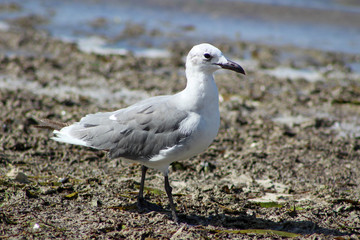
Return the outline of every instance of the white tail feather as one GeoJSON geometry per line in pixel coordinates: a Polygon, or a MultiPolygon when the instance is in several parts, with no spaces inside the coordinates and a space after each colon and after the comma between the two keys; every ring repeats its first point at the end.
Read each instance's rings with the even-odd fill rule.
{"type": "Polygon", "coordinates": [[[56,141],[72,144],[77,145],[88,146],[86,142],[80,139],[71,136],[71,128],[72,126],[62,128],[59,132],[58,130],[54,130],[53,133],[56,135],[50,139],[52,139],[56,141]]]}

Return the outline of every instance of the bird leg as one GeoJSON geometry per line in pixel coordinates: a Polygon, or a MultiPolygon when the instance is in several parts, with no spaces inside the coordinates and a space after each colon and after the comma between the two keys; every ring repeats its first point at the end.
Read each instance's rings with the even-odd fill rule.
{"type": "Polygon", "coordinates": [[[165,186],[165,190],[169,199],[169,201],[171,209],[174,222],[178,223],[178,218],[176,212],[175,206],[173,201],[172,192],[172,188],[169,183],[168,177],[166,174],[164,177],[165,186]]]}
{"type": "Polygon", "coordinates": [[[143,195],[144,189],[145,178],[148,167],[147,167],[143,165],[142,166],[141,170],[142,170],[141,180],[140,187],[139,191],[138,198],[137,206],[140,211],[143,208],[144,204],[144,199],[143,195]]]}

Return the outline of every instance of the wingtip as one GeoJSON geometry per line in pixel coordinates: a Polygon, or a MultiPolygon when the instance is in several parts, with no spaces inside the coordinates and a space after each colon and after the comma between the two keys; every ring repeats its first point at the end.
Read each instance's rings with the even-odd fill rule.
{"type": "Polygon", "coordinates": [[[69,125],[67,125],[67,124],[60,122],[48,119],[38,119],[36,120],[40,123],[39,124],[34,126],[35,128],[48,129],[55,130],[59,130],[69,125]]]}

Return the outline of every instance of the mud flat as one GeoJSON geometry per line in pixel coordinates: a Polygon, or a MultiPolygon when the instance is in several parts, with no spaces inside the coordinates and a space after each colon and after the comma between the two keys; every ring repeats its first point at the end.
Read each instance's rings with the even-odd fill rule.
{"type": "Polygon", "coordinates": [[[114,110],[149,96],[174,93],[185,86],[183,58],[191,46],[185,41],[166,47],[171,56],[152,58],[135,56],[130,53],[123,55],[105,55],[81,52],[76,44],[63,42],[55,39],[45,32],[18,26],[3,29],[0,35],[0,166],[0,234],[3,239],[41,238],[86,239],[207,239],[211,238],[264,239],[276,238],[358,239],[360,228],[360,160],[360,78],[356,68],[357,56],[284,47],[271,47],[243,42],[214,42],[223,52],[242,63],[247,72],[247,78],[231,73],[219,72],[216,77],[221,97],[221,131],[208,151],[187,161],[175,163],[171,166],[170,177],[181,224],[176,226],[171,220],[161,174],[150,170],[147,180],[146,199],[159,207],[159,211],[139,212],[135,206],[140,177],[140,165],[107,158],[105,153],[75,146],[64,145],[50,140],[51,132],[34,128],[39,118],[46,118],[68,122],[76,121],[87,113],[114,110]]]}

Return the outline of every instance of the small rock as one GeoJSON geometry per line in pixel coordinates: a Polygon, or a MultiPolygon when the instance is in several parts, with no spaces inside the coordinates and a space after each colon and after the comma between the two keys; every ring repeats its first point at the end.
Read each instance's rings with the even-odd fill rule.
{"type": "Polygon", "coordinates": [[[38,198],[38,194],[35,192],[31,190],[27,189],[26,192],[26,196],[29,198],[38,198]]]}
{"type": "Polygon", "coordinates": [[[91,206],[94,207],[101,207],[102,206],[102,202],[101,201],[97,199],[93,199],[91,202],[91,206]]]}
{"type": "Polygon", "coordinates": [[[22,172],[19,172],[16,177],[15,180],[20,183],[24,183],[25,184],[30,182],[27,176],[27,175],[22,172]]]}
{"type": "Polygon", "coordinates": [[[69,182],[69,178],[67,177],[63,177],[65,178],[60,178],[58,182],[61,183],[65,183],[69,182]]]}
{"type": "Polygon", "coordinates": [[[36,230],[40,228],[40,225],[37,223],[35,223],[33,227],[34,230],[36,230]]]}

